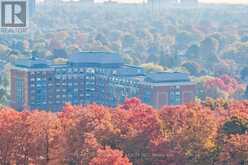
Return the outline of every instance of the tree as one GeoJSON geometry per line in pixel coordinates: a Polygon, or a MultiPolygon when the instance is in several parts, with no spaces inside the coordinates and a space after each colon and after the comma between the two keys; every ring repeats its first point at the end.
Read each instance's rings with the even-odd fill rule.
{"type": "Polygon", "coordinates": [[[236,79],[231,77],[227,75],[224,75],[220,77],[211,78],[213,79],[208,79],[204,84],[204,88],[206,96],[213,98],[226,98],[237,97],[236,95],[237,93],[241,93],[241,91],[244,91],[245,86],[237,81],[236,79]]]}
{"type": "Polygon", "coordinates": [[[213,65],[211,64],[217,63],[219,60],[217,54],[219,50],[219,43],[217,39],[216,41],[216,39],[212,37],[209,37],[207,38],[200,43],[200,48],[199,52],[201,55],[202,62],[206,65],[205,66],[209,67],[213,65]]]}
{"type": "Polygon", "coordinates": [[[58,65],[62,65],[67,63],[69,61],[67,59],[63,58],[57,58],[53,60],[53,63],[58,65]]]}
{"type": "Polygon", "coordinates": [[[236,42],[234,43],[226,49],[225,50],[223,53],[224,58],[229,59],[235,61],[235,63],[240,64],[238,65],[242,65],[244,66],[248,64],[244,61],[247,61],[248,60],[247,56],[245,56],[246,53],[248,49],[248,43],[246,42],[244,43],[240,42],[236,42]]]}
{"type": "Polygon", "coordinates": [[[172,163],[177,164],[211,164],[212,160],[208,158],[215,150],[217,143],[216,139],[218,134],[218,120],[211,111],[202,107],[198,105],[187,105],[189,106],[169,107],[165,107],[160,113],[161,118],[162,122],[162,129],[163,135],[161,139],[151,145],[153,153],[163,155],[162,159],[158,159],[154,158],[154,161],[158,164],[168,164],[172,163]]]}
{"type": "Polygon", "coordinates": [[[118,150],[112,150],[112,149],[108,147],[104,149],[99,149],[95,158],[94,158],[90,161],[89,165],[132,165],[126,156],[124,156],[122,152],[118,150]]]}
{"type": "Polygon", "coordinates": [[[185,55],[190,59],[194,60],[198,60],[196,59],[199,58],[200,53],[199,55],[199,46],[195,44],[191,46],[187,49],[187,50],[185,55]]]}
{"type": "Polygon", "coordinates": [[[102,106],[94,105],[90,105],[85,107],[77,106],[66,105],[63,111],[59,117],[62,123],[62,126],[65,134],[64,135],[65,141],[64,145],[65,151],[64,155],[66,162],[71,163],[78,164],[82,164],[82,162],[87,164],[95,155],[97,150],[101,145],[105,146],[106,141],[115,131],[111,121],[112,120],[110,111],[106,108],[102,106]]]}
{"type": "Polygon", "coordinates": [[[1,44],[0,45],[0,55],[3,55],[7,53],[9,48],[5,45],[1,44]]]}
{"type": "Polygon", "coordinates": [[[248,101],[233,101],[220,99],[216,100],[209,100],[203,103],[198,103],[176,106],[166,106],[159,110],[153,108],[134,98],[135,99],[127,99],[124,104],[114,108],[110,108],[96,105],[80,106],[65,105],[62,112],[56,113],[41,111],[28,111],[18,112],[9,108],[0,108],[0,164],[21,164],[25,165],[32,164],[61,164],[118,165],[129,165],[133,164],[148,165],[174,164],[175,165],[188,165],[231,164],[238,165],[243,164],[248,161],[248,138],[247,134],[248,126],[248,101]]]}
{"type": "Polygon", "coordinates": [[[245,165],[248,160],[248,135],[246,134],[242,134],[244,135],[231,135],[231,137],[230,138],[226,138],[225,141],[223,148],[219,156],[219,159],[218,164],[224,164],[241,165],[245,165]]]}
{"type": "Polygon", "coordinates": [[[30,113],[26,119],[26,123],[28,126],[29,134],[33,138],[29,139],[30,146],[30,150],[28,151],[29,155],[28,155],[31,162],[29,163],[40,164],[61,164],[63,161],[63,152],[64,154],[62,143],[60,143],[64,140],[63,138],[63,134],[61,124],[59,120],[56,115],[56,114],[45,112],[33,111],[35,112],[30,113]]]}
{"type": "Polygon", "coordinates": [[[243,68],[240,73],[241,77],[241,79],[245,81],[248,80],[248,66],[247,66],[243,68]]]}
{"type": "Polygon", "coordinates": [[[248,87],[247,85],[245,92],[245,96],[243,97],[248,98],[248,87]]]}
{"type": "Polygon", "coordinates": [[[19,157],[19,147],[25,139],[23,137],[28,134],[25,133],[27,133],[23,127],[22,119],[18,112],[8,108],[1,108],[0,113],[0,164],[10,164],[16,161],[21,155],[19,157]]]}
{"type": "Polygon", "coordinates": [[[158,115],[155,110],[151,107],[142,103],[137,99],[127,99],[123,105],[113,114],[114,125],[116,125],[119,130],[117,136],[113,140],[117,142],[115,147],[124,151],[132,162],[136,164],[147,164],[151,163],[150,157],[146,154],[150,154],[149,147],[150,140],[155,138],[160,135],[160,120],[158,115]]]}
{"type": "Polygon", "coordinates": [[[143,64],[140,66],[146,70],[146,71],[151,72],[160,72],[164,71],[164,68],[158,64],[150,63],[145,63],[147,64],[143,64]]]}
{"type": "Polygon", "coordinates": [[[244,120],[234,117],[233,116],[230,120],[225,122],[222,129],[225,134],[243,134],[247,133],[248,129],[248,120],[244,120]]]}
{"type": "Polygon", "coordinates": [[[188,47],[188,45],[190,45],[194,40],[194,38],[193,34],[187,31],[182,31],[184,32],[181,32],[177,34],[176,35],[176,47],[180,50],[182,50],[188,47]]]}
{"type": "Polygon", "coordinates": [[[197,63],[193,62],[187,62],[183,64],[182,67],[186,68],[189,72],[190,74],[196,76],[200,74],[200,69],[201,69],[199,65],[197,63]]]}

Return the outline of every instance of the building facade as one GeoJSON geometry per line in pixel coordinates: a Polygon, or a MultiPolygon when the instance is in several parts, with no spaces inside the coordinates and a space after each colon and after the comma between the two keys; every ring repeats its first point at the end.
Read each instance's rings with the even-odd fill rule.
{"type": "Polygon", "coordinates": [[[167,72],[151,73],[147,73],[140,67],[125,65],[118,54],[105,52],[81,52],[75,55],[71,55],[66,64],[56,65],[52,64],[47,61],[35,58],[20,60],[17,61],[15,65],[11,70],[11,105],[16,109],[21,110],[25,108],[30,109],[42,109],[46,110],[57,111],[61,109],[65,103],[71,103],[75,105],[95,103],[113,107],[125,101],[125,99],[135,97],[139,98],[144,102],[158,108],[162,107],[164,105],[174,105],[192,102],[194,101],[195,93],[195,86],[190,80],[187,74],[183,73],[171,73],[167,72]]]}

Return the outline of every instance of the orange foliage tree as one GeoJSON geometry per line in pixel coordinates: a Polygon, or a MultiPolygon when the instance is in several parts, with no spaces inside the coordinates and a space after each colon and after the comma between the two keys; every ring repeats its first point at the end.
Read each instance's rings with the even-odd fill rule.
{"type": "Polygon", "coordinates": [[[56,113],[41,111],[28,111],[18,112],[9,108],[0,108],[0,164],[47,164],[51,165],[64,164],[97,165],[159,165],[163,164],[174,165],[195,165],[199,164],[206,165],[212,164],[221,165],[226,164],[239,165],[246,164],[248,160],[248,101],[213,100],[209,100],[201,104],[197,103],[188,105],[172,106],[166,106],[158,110],[148,105],[144,104],[138,99],[128,99],[124,104],[115,108],[111,108],[98,105],[76,106],[66,104],[61,112],[56,113]]]}
{"type": "Polygon", "coordinates": [[[128,158],[125,156],[124,156],[122,152],[118,150],[112,150],[112,149],[108,147],[104,149],[99,149],[97,152],[96,157],[91,160],[89,164],[90,165],[132,165],[132,163],[130,163],[128,158]]]}

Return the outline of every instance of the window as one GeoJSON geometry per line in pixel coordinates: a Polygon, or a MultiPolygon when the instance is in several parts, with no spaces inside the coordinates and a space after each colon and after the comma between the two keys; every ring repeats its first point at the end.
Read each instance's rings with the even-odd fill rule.
{"type": "Polygon", "coordinates": [[[74,68],[73,72],[74,70],[74,73],[79,71],[78,70],[77,68],[74,68]]]}
{"type": "Polygon", "coordinates": [[[86,73],[95,73],[95,69],[93,68],[87,68],[86,71],[86,73]]]}
{"type": "Polygon", "coordinates": [[[17,104],[23,104],[24,102],[24,80],[20,79],[22,78],[17,77],[16,80],[16,100],[17,104]]]}
{"type": "Polygon", "coordinates": [[[176,87],[177,88],[170,88],[169,97],[169,103],[173,105],[176,105],[181,103],[181,93],[180,88],[176,87]]]}

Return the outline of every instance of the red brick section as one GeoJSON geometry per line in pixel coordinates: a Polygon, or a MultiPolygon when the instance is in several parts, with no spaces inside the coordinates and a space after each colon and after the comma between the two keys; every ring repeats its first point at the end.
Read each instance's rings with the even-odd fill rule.
{"type": "MultiPolygon", "coordinates": [[[[152,90],[152,100],[153,104],[156,108],[160,108],[165,105],[169,105],[169,94],[170,88],[175,88],[175,86],[160,86],[158,87],[154,87],[152,90]]],[[[181,93],[181,104],[189,103],[194,101],[195,91],[195,85],[180,85],[180,89],[179,89],[181,93]]]]}
{"type": "Polygon", "coordinates": [[[189,85],[185,86],[181,86],[181,97],[182,103],[190,103],[194,101],[195,99],[194,97],[196,93],[195,88],[196,88],[195,85],[189,85]]]}
{"type": "Polygon", "coordinates": [[[152,93],[153,95],[153,100],[152,98],[154,106],[157,108],[159,108],[163,106],[164,105],[168,105],[169,103],[169,101],[168,96],[170,87],[168,86],[161,86],[159,87],[153,87],[152,93]]]}
{"type": "Polygon", "coordinates": [[[29,77],[28,72],[24,71],[11,69],[11,102],[12,100],[11,105],[18,110],[21,109],[30,107],[29,106],[29,77]],[[23,80],[24,86],[24,90],[23,88],[24,94],[24,103],[22,107],[19,106],[15,103],[17,102],[16,97],[16,79],[17,77],[23,80]]]}

